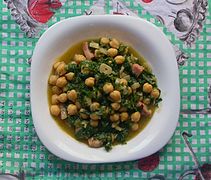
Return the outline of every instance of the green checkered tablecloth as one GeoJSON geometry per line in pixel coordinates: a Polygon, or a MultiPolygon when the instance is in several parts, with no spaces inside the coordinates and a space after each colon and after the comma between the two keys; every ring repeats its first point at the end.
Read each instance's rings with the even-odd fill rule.
{"type": "MultiPolygon", "coordinates": [[[[81,164],[65,161],[51,154],[43,145],[38,138],[32,122],[30,103],[30,61],[36,42],[45,29],[55,23],[66,18],[89,13],[93,6],[97,1],[89,0],[73,0],[61,1],[57,0],[47,2],[61,2],[60,7],[53,16],[43,22],[33,24],[39,31],[35,37],[27,37],[27,27],[23,23],[31,24],[26,21],[20,21],[17,10],[11,10],[11,2],[15,2],[21,13],[31,14],[26,11],[30,4],[37,0],[6,0],[0,2],[0,107],[0,173],[7,173],[18,174],[21,167],[26,173],[27,179],[132,179],[146,179],[158,175],[164,176],[167,179],[178,179],[181,174],[185,171],[195,167],[193,159],[181,136],[182,132],[186,131],[194,136],[188,138],[200,164],[210,164],[211,160],[211,114],[180,114],[179,121],[174,135],[167,145],[156,154],[159,158],[159,165],[152,171],[143,171],[140,167],[140,160],[120,163],[100,164],[81,164]],[[17,2],[21,3],[24,6],[20,6],[17,2]]],[[[148,20],[160,27],[171,41],[173,45],[177,46],[180,50],[188,54],[189,58],[184,65],[179,67],[180,77],[181,103],[181,109],[201,109],[209,107],[209,85],[211,85],[211,17],[210,13],[211,7],[209,6],[200,36],[197,39],[190,47],[186,46],[184,42],[179,40],[175,35],[170,32],[158,21],[139,5],[136,1],[130,0],[120,1],[127,7],[127,11],[148,20]]],[[[103,8],[102,9],[105,14],[112,12],[112,1],[98,1],[103,8]]],[[[48,1],[40,0],[41,4],[48,1]]],[[[187,179],[194,179],[190,175],[187,179]]]]}

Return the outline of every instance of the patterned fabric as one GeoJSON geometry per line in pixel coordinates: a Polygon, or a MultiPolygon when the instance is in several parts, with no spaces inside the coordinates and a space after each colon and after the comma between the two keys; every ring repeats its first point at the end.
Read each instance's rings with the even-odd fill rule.
{"type": "Polygon", "coordinates": [[[195,42],[195,40],[199,34],[200,31],[202,27],[203,21],[205,20],[205,16],[207,8],[207,0],[156,0],[149,1],[141,0],[137,0],[137,2],[141,4],[144,8],[154,16],[172,32],[179,38],[189,45],[190,45],[195,42]],[[162,7],[162,11],[160,11],[161,9],[162,7]]]}
{"type": "MultiPolygon", "coordinates": [[[[158,179],[177,179],[187,171],[192,170],[197,174],[196,179],[200,177],[200,173],[196,170],[196,164],[183,139],[182,133],[185,131],[192,135],[188,139],[201,167],[201,171],[205,178],[210,180],[211,146],[211,114],[181,113],[185,110],[210,108],[209,95],[209,85],[211,85],[211,25],[210,4],[202,30],[198,39],[189,47],[171,32],[154,17],[147,12],[141,4],[152,1],[142,0],[140,4],[136,1],[130,0],[121,1],[115,0],[101,0],[97,1],[89,0],[69,0],[65,1],[53,0],[6,0],[0,2],[0,108],[0,173],[7,173],[18,174],[21,168],[26,174],[27,179],[123,179],[147,179],[153,176],[158,179]],[[30,103],[30,61],[36,42],[46,28],[59,21],[66,18],[80,15],[105,14],[109,13],[139,16],[155,24],[161,28],[180,53],[183,52],[189,55],[189,59],[179,67],[180,77],[181,103],[181,112],[178,125],[173,137],[163,149],[146,159],[128,162],[104,164],[81,164],[65,161],[51,154],[42,144],[36,134],[32,121],[30,103]],[[42,17],[46,12],[47,16],[42,17]]],[[[193,179],[194,176],[189,176],[188,179],[193,179]]]]}

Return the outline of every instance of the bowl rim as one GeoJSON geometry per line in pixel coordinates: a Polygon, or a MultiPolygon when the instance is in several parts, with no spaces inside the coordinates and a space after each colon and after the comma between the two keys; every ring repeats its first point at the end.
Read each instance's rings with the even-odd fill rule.
{"type": "Polygon", "coordinates": [[[83,163],[100,163],[119,162],[123,161],[134,160],[142,158],[152,154],[160,150],[164,146],[165,146],[172,136],[176,128],[179,119],[180,101],[179,75],[178,69],[174,71],[176,74],[175,81],[175,85],[177,92],[175,92],[175,96],[177,100],[175,103],[175,114],[174,121],[171,125],[171,129],[168,133],[164,140],[160,141],[160,144],[152,150],[142,156],[138,156],[137,151],[133,156],[124,158],[120,157],[120,158],[116,157],[112,160],[100,160],[80,159],[71,154],[67,157],[66,153],[65,155],[58,151],[61,150],[58,146],[51,142],[47,142],[47,140],[43,137],[43,133],[40,129],[40,125],[37,119],[36,111],[35,113],[34,108],[35,104],[34,102],[36,99],[33,94],[35,90],[36,84],[35,80],[34,67],[37,62],[36,55],[39,51],[40,47],[45,40],[54,29],[59,26],[63,26],[67,23],[72,23],[78,21],[87,20],[93,21],[101,19],[101,21],[106,20],[111,20],[115,19],[121,21],[120,23],[126,24],[126,22],[132,20],[137,21],[137,23],[143,23],[151,27],[161,35],[164,41],[168,47],[170,52],[174,57],[171,62],[175,69],[177,67],[176,58],[171,44],[165,35],[158,27],[151,23],[145,20],[138,17],[125,16],[115,15],[95,15],[91,16],[80,16],[68,18],[58,22],[53,25],[44,32],[38,41],[36,45],[33,53],[31,66],[30,89],[30,97],[33,121],[37,135],[41,141],[50,152],[63,159],[70,161],[78,162],[83,163]]]}

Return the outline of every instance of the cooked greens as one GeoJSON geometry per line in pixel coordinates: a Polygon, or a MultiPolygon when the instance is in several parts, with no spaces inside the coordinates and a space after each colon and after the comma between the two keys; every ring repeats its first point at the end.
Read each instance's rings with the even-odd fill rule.
{"type": "Polygon", "coordinates": [[[131,133],[140,131],[144,119],[150,118],[161,100],[160,95],[160,91],[157,85],[156,77],[152,73],[146,65],[146,62],[143,63],[139,56],[135,55],[130,47],[122,43],[115,39],[104,38],[83,42],[81,46],[82,53],[76,53],[68,62],[58,61],[53,66],[52,72],[49,78],[49,93],[51,94],[50,107],[51,114],[59,120],[73,129],[74,137],[80,141],[85,142],[91,147],[96,148],[104,146],[107,151],[111,150],[113,145],[126,143],[131,133]]]}

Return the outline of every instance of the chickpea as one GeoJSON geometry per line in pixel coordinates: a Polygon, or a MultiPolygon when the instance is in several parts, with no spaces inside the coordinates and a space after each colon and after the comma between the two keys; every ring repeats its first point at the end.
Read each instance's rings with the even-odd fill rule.
{"type": "Polygon", "coordinates": [[[110,41],[109,38],[103,37],[100,39],[100,44],[107,45],[109,42],[110,41]]]}
{"type": "Polygon", "coordinates": [[[157,99],[160,95],[160,91],[158,89],[154,88],[151,92],[151,96],[155,99],[157,99]]]}
{"type": "Polygon", "coordinates": [[[150,93],[151,92],[153,88],[151,84],[147,83],[146,82],[143,86],[143,91],[146,93],[150,93]]]}
{"type": "Polygon", "coordinates": [[[117,64],[123,64],[125,60],[125,57],[120,55],[119,55],[114,58],[114,59],[117,64]]]}
{"type": "Polygon", "coordinates": [[[80,117],[83,119],[88,119],[90,117],[86,114],[86,110],[82,108],[81,108],[79,112],[80,113],[80,117]]]}
{"type": "Polygon", "coordinates": [[[65,93],[63,93],[58,96],[58,100],[62,103],[66,102],[67,100],[67,94],[65,93]]]}
{"type": "Polygon", "coordinates": [[[110,120],[113,122],[119,121],[119,117],[120,118],[118,113],[114,113],[116,114],[110,115],[110,120]]]}
{"type": "Polygon", "coordinates": [[[103,142],[97,139],[94,139],[93,137],[88,139],[88,144],[90,147],[97,148],[101,147],[103,144],[103,142]]]}
{"type": "Polygon", "coordinates": [[[137,131],[139,128],[139,124],[137,123],[133,123],[131,127],[132,131],[137,131]]]}
{"type": "Polygon", "coordinates": [[[90,120],[90,125],[94,127],[97,127],[99,123],[99,122],[94,120],[90,120]]]}
{"type": "Polygon", "coordinates": [[[95,111],[99,109],[100,105],[98,102],[93,102],[90,106],[90,110],[93,111],[95,111]]]}
{"type": "Polygon", "coordinates": [[[56,86],[60,87],[61,88],[67,85],[67,81],[65,77],[59,77],[56,82],[56,86]]]}
{"type": "Polygon", "coordinates": [[[129,117],[128,113],[126,112],[122,112],[120,115],[121,122],[122,121],[127,121],[129,117]]]}
{"type": "Polygon", "coordinates": [[[85,84],[89,87],[93,87],[95,83],[95,78],[91,77],[90,77],[85,80],[85,84]]]}
{"type": "Polygon", "coordinates": [[[100,116],[95,113],[91,113],[93,114],[90,114],[90,117],[91,119],[96,121],[100,119],[100,116]]]}
{"type": "Polygon", "coordinates": [[[77,94],[76,90],[73,89],[73,90],[68,91],[67,93],[67,97],[70,101],[75,102],[77,98],[77,94]]]}
{"type": "Polygon", "coordinates": [[[118,103],[112,103],[111,105],[112,109],[116,110],[116,111],[120,109],[120,104],[118,103]]]}
{"type": "Polygon", "coordinates": [[[77,106],[73,104],[69,104],[67,108],[68,114],[71,115],[76,115],[78,111],[77,110],[77,106]]]}
{"type": "Polygon", "coordinates": [[[51,101],[52,105],[55,105],[59,103],[58,99],[58,95],[57,94],[53,94],[51,98],[51,101]]]}
{"type": "Polygon", "coordinates": [[[106,83],[103,87],[103,91],[107,94],[113,91],[114,89],[113,85],[110,83],[106,83]]]}
{"type": "Polygon", "coordinates": [[[61,62],[56,62],[56,64],[55,62],[53,66],[54,70],[56,70],[58,66],[59,66],[61,62]]]}
{"type": "Polygon", "coordinates": [[[135,113],[131,114],[131,121],[134,122],[138,122],[139,121],[141,117],[141,113],[137,111],[138,112],[133,112],[135,113]]]}
{"type": "Polygon", "coordinates": [[[53,94],[57,94],[58,95],[62,93],[62,91],[59,87],[55,86],[52,87],[52,92],[53,94]]]}
{"type": "Polygon", "coordinates": [[[73,58],[76,63],[79,64],[83,61],[87,59],[86,58],[84,55],[79,54],[75,54],[74,58],[73,58]]]}
{"type": "Polygon", "coordinates": [[[123,78],[119,80],[119,83],[122,85],[126,86],[128,83],[126,79],[123,78]]]}
{"type": "Polygon", "coordinates": [[[58,105],[51,105],[50,110],[51,114],[54,116],[60,116],[58,115],[62,112],[61,111],[58,105]]]}
{"type": "Polygon", "coordinates": [[[113,38],[110,42],[111,43],[109,43],[111,47],[118,49],[120,44],[119,41],[113,38]]]}
{"type": "Polygon", "coordinates": [[[66,64],[63,62],[61,62],[56,69],[56,73],[60,76],[64,75],[66,72],[66,64]]]}
{"type": "Polygon", "coordinates": [[[52,85],[56,85],[56,80],[57,82],[58,76],[56,75],[51,75],[49,78],[49,84],[52,85]]]}
{"type": "Polygon", "coordinates": [[[70,72],[65,75],[65,76],[68,81],[71,81],[74,77],[75,74],[72,72],[70,72]]]}
{"type": "Polygon", "coordinates": [[[109,95],[114,102],[117,102],[121,100],[121,93],[119,91],[115,90],[114,91],[109,94],[111,95],[109,95]]]}
{"type": "Polygon", "coordinates": [[[114,57],[118,54],[118,50],[114,48],[109,48],[107,51],[108,56],[113,57],[114,57]]]}

